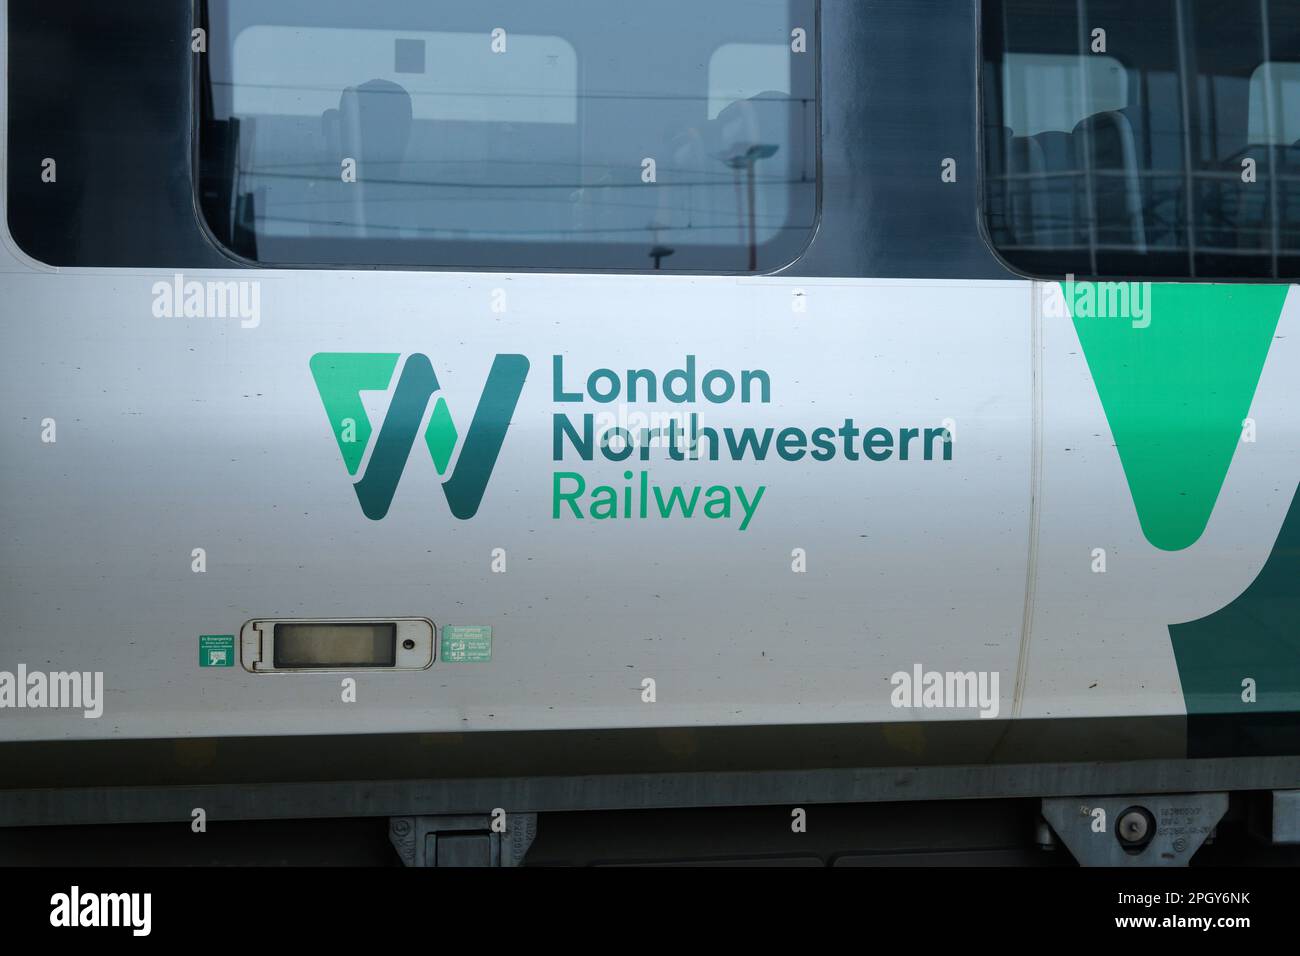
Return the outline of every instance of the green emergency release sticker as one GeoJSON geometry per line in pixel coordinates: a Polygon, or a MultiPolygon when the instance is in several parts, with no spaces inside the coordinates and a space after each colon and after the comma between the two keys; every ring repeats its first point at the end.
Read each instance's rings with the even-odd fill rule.
{"type": "Polygon", "coordinates": [[[478,663],[491,661],[492,647],[492,626],[461,626],[449,625],[442,627],[440,657],[443,662],[461,662],[478,663]]]}
{"type": "Polygon", "coordinates": [[[199,666],[204,667],[234,667],[234,652],[235,640],[234,635],[200,635],[199,640],[199,666]]]}

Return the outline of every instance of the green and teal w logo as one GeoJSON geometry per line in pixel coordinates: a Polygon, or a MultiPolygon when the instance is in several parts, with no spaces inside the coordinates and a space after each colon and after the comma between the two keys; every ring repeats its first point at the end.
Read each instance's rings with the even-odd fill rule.
{"type": "MultiPolygon", "coordinates": [[[[353,484],[364,515],[375,521],[386,516],[430,401],[440,389],[429,358],[419,353],[409,355],[393,387],[399,353],[317,353],[310,361],[311,371],[349,474],[356,477],[370,444],[373,430],[359,393],[366,391],[392,391],[388,411],[375,437],[364,474],[353,484]]],[[[438,396],[423,437],[436,470],[444,479],[442,487],[453,516],[464,521],[477,513],[529,369],[528,359],[520,354],[503,354],[495,358],[477,408],[460,447],[454,470],[446,474],[460,438],[445,399],[438,396]]]]}

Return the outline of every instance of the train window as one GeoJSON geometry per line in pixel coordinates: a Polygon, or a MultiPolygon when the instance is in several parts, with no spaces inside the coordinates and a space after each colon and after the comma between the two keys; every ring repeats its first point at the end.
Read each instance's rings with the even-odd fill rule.
{"type": "Polygon", "coordinates": [[[199,199],[207,225],[217,239],[241,257],[269,265],[418,266],[454,268],[660,270],[735,273],[772,271],[793,261],[811,237],[817,212],[816,63],[809,35],[815,22],[815,0],[668,0],[611,7],[606,0],[407,0],[379,5],[339,0],[208,0],[202,11],[210,34],[200,73],[199,199]]]}
{"type": "Polygon", "coordinates": [[[1288,278],[1300,277],[1300,4],[1290,0],[1143,0],[987,0],[983,6],[984,218],[991,243],[1014,269],[1043,277],[1288,278]]]}

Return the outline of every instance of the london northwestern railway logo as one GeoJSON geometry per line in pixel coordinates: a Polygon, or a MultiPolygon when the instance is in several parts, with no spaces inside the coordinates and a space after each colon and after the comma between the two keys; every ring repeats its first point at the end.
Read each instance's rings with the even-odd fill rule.
{"type": "Polygon", "coordinates": [[[408,355],[398,374],[399,353],[317,353],[310,361],[311,372],[349,474],[356,478],[354,488],[363,513],[372,520],[383,519],[389,509],[414,445],[421,436],[437,472],[451,513],[458,519],[472,518],[478,510],[530,367],[526,356],[515,354],[496,355],[472,419],[463,437],[456,426],[429,357],[418,353],[408,355]],[[375,432],[360,394],[365,391],[391,392],[387,413],[375,432]],[[434,405],[422,437],[419,430],[431,401],[434,405]]]}

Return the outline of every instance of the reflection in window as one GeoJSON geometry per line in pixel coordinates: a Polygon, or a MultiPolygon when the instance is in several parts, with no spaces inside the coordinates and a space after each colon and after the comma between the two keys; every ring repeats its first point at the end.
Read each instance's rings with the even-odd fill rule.
{"type": "Polygon", "coordinates": [[[1225,3],[1185,0],[991,0],[984,5],[984,208],[991,241],[1013,267],[1038,275],[1236,278],[1300,276],[1300,3],[1260,0],[1225,3]]]}
{"type": "Polygon", "coordinates": [[[215,236],[240,255],[271,264],[406,265],[744,272],[775,270],[794,259],[810,236],[816,211],[814,55],[791,52],[791,30],[813,23],[813,0],[722,0],[706,6],[675,0],[612,9],[593,0],[496,0],[472,4],[407,0],[376,10],[341,0],[212,0],[200,146],[202,207],[215,236]]]}

